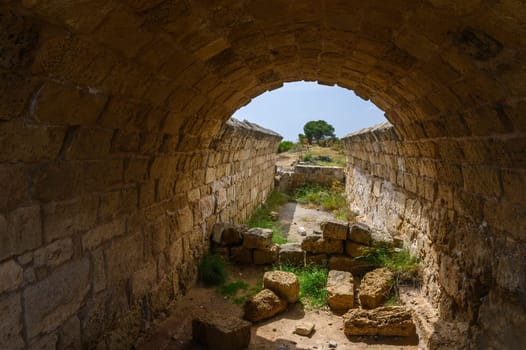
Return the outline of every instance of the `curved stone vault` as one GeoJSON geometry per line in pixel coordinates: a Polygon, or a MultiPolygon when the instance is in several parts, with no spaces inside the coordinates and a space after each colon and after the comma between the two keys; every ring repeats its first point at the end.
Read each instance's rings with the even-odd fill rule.
{"type": "MultiPolygon", "coordinates": [[[[122,323],[141,318],[140,311],[151,308],[155,313],[192,282],[198,257],[206,250],[201,238],[212,222],[226,218],[244,219],[226,204],[224,214],[212,213],[222,192],[215,180],[245,168],[239,161],[257,156],[261,165],[272,142],[253,146],[260,153],[244,154],[237,147],[253,144],[245,138],[232,148],[217,146],[225,120],[253,97],[290,81],[307,80],[348,88],[382,108],[395,129],[396,139],[381,139],[374,147],[397,146],[403,159],[419,155],[426,161],[446,165],[433,171],[439,180],[432,185],[445,202],[430,198],[438,207],[445,205],[446,215],[459,215],[475,225],[489,225],[488,242],[496,242],[479,262],[476,256],[456,269],[445,256],[436,267],[475,281],[465,298],[441,303],[446,318],[463,320],[473,329],[462,344],[473,348],[512,347],[525,337],[518,330],[526,324],[523,314],[514,314],[511,324],[495,309],[479,314],[479,305],[504,305],[510,309],[526,310],[525,244],[526,84],[526,4],[516,0],[370,0],[246,0],[242,1],[116,0],[6,0],[0,6],[0,249],[0,274],[14,283],[0,290],[0,310],[5,310],[14,325],[0,339],[14,349],[43,341],[62,344],[70,332],[88,348],[122,323]],[[71,283],[74,287],[54,298],[58,283],[71,283]],[[489,255],[496,260],[491,270],[479,270],[489,255]],[[132,252],[133,264],[118,255],[121,249],[132,252]],[[230,158],[222,156],[233,149],[238,153],[230,158]],[[511,326],[507,338],[498,332],[511,326]],[[86,281],[72,281],[73,273],[86,281]],[[481,337],[478,328],[490,332],[481,337]],[[488,331],[495,321],[497,331],[488,331]],[[43,305],[48,295],[53,301],[43,305]],[[458,178],[454,186],[447,181],[458,178]]],[[[129,335],[103,338],[107,347],[136,335],[131,330],[129,335]]],[[[250,195],[252,207],[265,196],[265,190],[250,195]]],[[[434,288],[440,290],[446,281],[438,279],[434,288]]],[[[455,244],[441,241],[452,253],[455,244]]],[[[446,293],[460,287],[446,286],[446,293]]]]}

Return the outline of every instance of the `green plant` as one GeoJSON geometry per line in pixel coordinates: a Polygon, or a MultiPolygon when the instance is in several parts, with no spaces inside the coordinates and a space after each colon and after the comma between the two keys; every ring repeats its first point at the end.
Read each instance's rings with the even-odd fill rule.
{"type": "Polygon", "coordinates": [[[248,284],[246,282],[242,281],[234,281],[232,282],[223,284],[223,285],[218,288],[218,290],[221,295],[229,297],[234,296],[238,293],[239,290],[245,290],[248,288],[248,284]]]}
{"type": "Polygon", "coordinates": [[[326,288],[328,274],[328,270],[325,268],[317,266],[298,267],[290,266],[282,266],[281,270],[294,273],[298,277],[300,284],[300,300],[304,303],[313,307],[320,307],[325,306],[327,301],[326,288]]]}
{"type": "Polygon", "coordinates": [[[306,162],[310,162],[311,161],[313,157],[312,153],[307,151],[304,155],[303,154],[302,160],[306,162]]]}
{"type": "Polygon", "coordinates": [[[286,243],[287,239],[284,235],[278,222],[272,219],[271,212],[276,211],[284,204],[288,202],[290,198],[287,194],[276,191],[272,191],[264,204],[253,212],[246,224],[250,227],[271,228],[273,232],[273,243],[280,244],[286,243]]]}
{"type": "Polygon", "coordinates": [[[363,259],[379,267],[386,267],[394,273],[396,283],[403,282],[409,282],[418,283],[420,276],[420,266],[418,258],[412,255],[408,249],[404,248],[393,248],[384,243],[379,243],[369,247],[362,249],[363,255],[357,259],[363,259]]]}
{"type": "Polygon", "coordinates": [[[224,262],[221,256],[213,254],[206,254],[202,259],[199,265],[199,279],[206,285],[219,285],[225,282],[227,275],[224,262]]]}
{"type": "Polygon", "coordinates": [[[294,148],[295,144],[291,141],[281,141],[278,146],[278,148],[277,153],[281,153],[286,152],[294,148]]]}
{"type": "Polygon", "coordinates": [[[233,302],[238,305],[243,305],[246,301],[246,300],[250,298],[261,291],[263,289],[262,286],[262,282],[259,283],[249,288],[245,293],[240,296],[233,299],[233,302]]]}
{"type": "Polygon", "coordinates": [[[326,187],[316,184],[307,184],[297,189],[295,193],[295,198],[298,203],[320,207],[327,211],[331,211],[341,220],[353,221],[355,216],[353,212],[348,207],[343,187],[341,183],[336,180],[330,187],[326,187]]]}

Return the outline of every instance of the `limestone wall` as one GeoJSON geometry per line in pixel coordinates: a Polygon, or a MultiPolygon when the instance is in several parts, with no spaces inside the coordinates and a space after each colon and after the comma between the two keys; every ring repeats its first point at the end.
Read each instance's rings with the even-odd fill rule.
{"type": "Polygon", "coordinates": [[[393,128],[387,123],[346,136],[344,142],[348,163],[347,191],[350,196],[352,209],[359,210],[365,221],[376,228],[388,230],[393,236],[398,236],[422,258],[424,270],[423,289],[429,299],[437,308],[440,315],[440,324],[436,325],[436,331],[442,328],[453,337],[463,340],[461,348],[516,348],[525,339],[520,329],[526,329],[526,275],[523,270],[526,265],[526,245],[525,241],[526,223],[526,192],[516,190],[526,186],[524,153],[516,154],[509,151],[525,144],[522,137],[468,137],[427,139],[416,141],[401,141],[393,128]],[[498,314],[506,312],[506,323],[498,314]]]}
{"type": "Polygon", "coordinates": [[[343,184],[345,183],[344,167],[319,166],[298,164],[294,166],[294,171],[286,170],[278,170],[277,179],[278,179],[277,184],[279,190],[283,192],[291,192],[305,184],[310,183],[326,186],[330,186],[337,181],[343,184]]]}
{"type": "Polygon", "coordinates": [[[36,348],[88,348],[109,349],[130,348],[129,344],[172,299],[184,291],[195,278],[198,258],[208,249],[208,231],[217,220],[242,221],[250,211],[264,199],[273,186],[275,154],[281,136],[246,123],[226,122],[208,149],[183,153],[177,151],[177,143],[172,136],[136,131],[120,131],[104,128],[51,126],[38,128],[20,122],[0,125],[4,135],[0,157],[8,153],[11,161],[0,165],[0,349],[17,349],[32,345],[36,348]],[[35,143],[10,147],[11,134],[18,137],[31,137],[35,143]]]}

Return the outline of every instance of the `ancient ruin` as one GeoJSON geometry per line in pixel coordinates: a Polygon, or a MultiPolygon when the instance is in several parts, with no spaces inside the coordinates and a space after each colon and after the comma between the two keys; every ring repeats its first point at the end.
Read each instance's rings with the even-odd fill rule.
{"type": "Polygon", "coordinates": [[[382,108],[391,123],[350,135],[344,140],[348,162],[346,186],[353,208],[361,211],[369,225],[392,233],[424,260],[424,297],[437,309],[430,335],[445,331],[457,339],[446,345],[432,339],[422,347],[472,349],[520,349],[526,341],[526,82],[526,4],[512,0],[412,0],[374,1],[254,0],[248,1],[96,0],[71,1],[45,0],[5,0],[0,6],[0,316],[0,349],[48,348],[129,349],[141,331],[195,281],[198,260],[209,248],[209,235],[215,222],[242,222],[273,188],[275,152],[280,136],[243,122],[226,123],[232,113],[258,95],[290,81],[306,80],[348,88],[382,108]]]}

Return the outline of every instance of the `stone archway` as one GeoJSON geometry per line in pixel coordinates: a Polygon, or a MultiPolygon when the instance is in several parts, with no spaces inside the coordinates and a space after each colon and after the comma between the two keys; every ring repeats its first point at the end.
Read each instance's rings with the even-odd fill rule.
{"type": "MultiPolygon", "coordinates": [[[[491,249],[461,265],[451,265],[445,257],[439,265],[460,279],[476,276],[466,299],[443,303],[444,314],[473,324],[471,344],[513,344],[525,319],[515,316],[511,341],[497,335],[508,323],[495,309],[524,308],[525,275],[515,267],[525,262],[524,224],[525,198],[521,189],[525,181],[524,55],[526,7],[518,1],[369,1],[205,1],[85,1],[78,3],[55,1],[6,1],[0,8],[1,47],[0,58],[0,177],[5,185],[0,196],[0,233],[3,249],[0,261],[13,282],[4,292],[3,305],[17,321],[10,344],[27,344],[53,337],[71,323],[88,345],[104,332],[117,327],[115,315],[135,315],[129,305],[126,286],[132,279],[118,267],[126,266],[135,272],[150,266],[159,280],[139,282],[156,295],[155,302],[143,297],[139,302],[160,305],[192,279],[193,263],[200,250],[192,251],[205,226],[198,206],[187,205],[190,196],[201,198],[206,191],[206,169],[210,144],[232,112],[266,90],[276,88],[284,82],[305,79],[348,88],[382,108],[396,130],[396,140],[380,139],[374,147],[396,144],[408,168],[429,169],[411,160],[433,163],[434,174],[403,171],[403,187],[411,190],[413,177],[427,176],[443,202],[432,202],[446,208],[444,216],[457,215],[468,223],[462,227],[485,225],[491,249]],[[79,271],[90,277],[44,308],[37,297],[32,307],[39,310],[37,316],[21,312],[32,295],[54,295],[56,283],[79,271]],[[65,258],[39,265],[34,262],[46,249],[67,251],[65,258]],[[66,310],[48,329],[39,325],[54,308],[66,310]],[[142,248],[150,244],[164,254],[149,257],[142,248]],[[117,253],[124,249],[133,253],[132,266],[117,253]],[[86,231],[97,241],[93,250],[86,248],[86,231]],[[496,257],[489,269],[478,270],[489,257],[496,257]],[[478,329],[495,329],[486,336],[477,336],[478,329]],[[176,270],[166,269],[167,262],[177,265],[176,270]],[[479,305],[485,305],[486,313],[479,313],[479,305]],[[488,326],[497,319],[499,327],[488,326]]],[[[439,242],[451,251],[456,244],[450,239],[439,242]]],[[[454,293],[455,288],[438,279],[437,284],[454,293]]],[[[445,237],[466,237],[451,229],[445,237]]],[[[469,253],[469,243],[459,251],[469,253]]],[[[373,176],[388,176],[375,170],[373,176]]],[[[438,219],[447,226],[451,221],[438,219]]]]}

